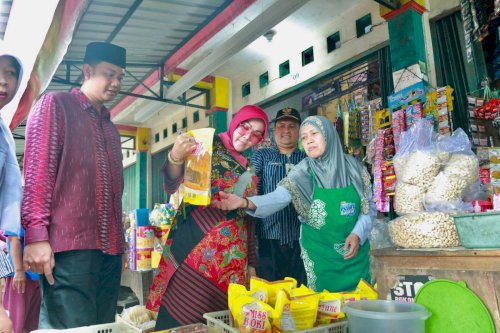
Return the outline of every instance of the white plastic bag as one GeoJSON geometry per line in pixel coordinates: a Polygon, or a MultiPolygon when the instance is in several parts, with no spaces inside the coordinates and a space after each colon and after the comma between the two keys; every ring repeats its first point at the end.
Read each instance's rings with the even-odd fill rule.
{"type": "Polygon", "coordinates": [[[428,179],[435,177],[438,173],[440,168],[440,163],[435,148],[436,135],[431,125],[425,120],[421,120],[408,130],[402,133],[400,144],[398,151],[394,157],[394,166],[396,174],[398,180],[413,185],[418,185],[428,179]]]}
{"type": "Polygon", "coordinates": [[[453,219],[449,214],[438,212],[425,212],[421,213],[409,214],[392,220],[389,224],[389,233],[392,241],[395,245],[406,248],[426,248],[449,247],[455,247],[460,245],[459,239],[453,219]]]}

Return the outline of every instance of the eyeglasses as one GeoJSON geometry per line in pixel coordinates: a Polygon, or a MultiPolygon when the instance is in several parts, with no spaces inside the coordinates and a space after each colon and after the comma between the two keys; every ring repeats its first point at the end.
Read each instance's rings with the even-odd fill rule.
{"type": "Polygon", "coordinates": [[[254,131],[252,126],[247,122],[243,122],[238,125],[237,130],[238,133],[243,136],[248,134],[251,133],[250,137],[249,139],[252,144],[256,144],[262,141],[263,139],[263,133],[259,131],[254,131]]]}

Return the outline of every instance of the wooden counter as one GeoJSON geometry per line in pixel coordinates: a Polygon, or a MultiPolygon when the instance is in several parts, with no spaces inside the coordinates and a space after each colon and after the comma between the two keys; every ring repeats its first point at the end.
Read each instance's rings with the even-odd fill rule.
{"type": "Polygon", "coordinates": [[[485,304],[493,318],[497,332],[500,332],[500,250],[470,250],[463,248],[456,248],[452,250],[434,249],[411,250],[392,248],[385,248],[370,251],[373,258],[372,267],[372,272],[378,284],[379,299],[387,299],[391,289],[398,283],[400,275],[430,275],[434,278],[439,278],[465,282],[468,288],[476,294],[485,304]]]}

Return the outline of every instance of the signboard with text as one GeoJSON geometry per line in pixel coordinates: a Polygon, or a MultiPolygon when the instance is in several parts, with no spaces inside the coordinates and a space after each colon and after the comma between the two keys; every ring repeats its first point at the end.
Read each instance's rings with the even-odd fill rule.
{"type": "Polygon", "coordinates": [[[398,282],[395,287],[390,290],[391,295],[391,299],[397,301],[410,302],[414,302],[415,296],[420,288],[427,282],[433,279],[431,275],[401,275],[398,282]]]}
{"type": "Polygon", "coordinates": [[[316,89],[311,93],[303,97],[302,101],[303,109],[306,109],[318,106],[340,95],[341,92],[339,80],[332,80],[331,82],[316,89]]]}

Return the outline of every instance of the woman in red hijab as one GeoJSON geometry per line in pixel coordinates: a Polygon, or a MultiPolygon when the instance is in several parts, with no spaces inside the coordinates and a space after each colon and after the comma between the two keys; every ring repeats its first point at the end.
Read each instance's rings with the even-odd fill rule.
{"type": "MultiPolygon", "coordinates": [[[[227,309],[227,291],[229,283],[245,284],[249,276],[255,273],[254,266],[256,258],[254,225],[252,220],[247,218],[243,208],[226,212],[207,206],[186,205],[184,216],[179,216],[176,229],[171,232],[168,243],[168,258],[163,257],[160,264],[160,271],[154,282],[147,305],[148,309],[159,312],[155,329],[157,331],[204,321],[202,314],[227,309]]],[[[228,131],[215,136],[213,143],[211,183],[212,201],[218,200],[218,191],[240,193],[243,197],[255,195],[257,187],[257,177],[252,174],[242,153],[262,141],[267,136],[268,118],[262,109],[253,105],[246,105],[237,112],[230,123],[228,131]]],[[[193,137],[185,134],[178,136],[163,168],[165,190],[170,194],[174,193],[183,181],[184,160],[196,147],[193,137]]]]}

